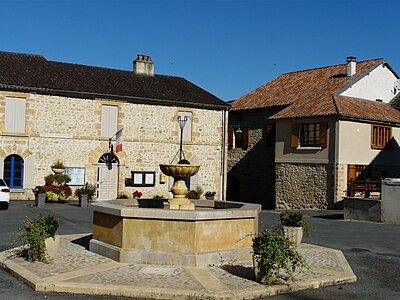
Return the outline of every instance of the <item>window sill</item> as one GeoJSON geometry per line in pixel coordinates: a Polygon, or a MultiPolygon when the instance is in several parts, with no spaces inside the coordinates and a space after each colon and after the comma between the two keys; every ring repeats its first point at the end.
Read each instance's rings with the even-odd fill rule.
{"type": "Polygon", "coordinates": [[[322,147],[303,147],[299,146],[295,149],[298,150],[322,150],[322,147]]]}

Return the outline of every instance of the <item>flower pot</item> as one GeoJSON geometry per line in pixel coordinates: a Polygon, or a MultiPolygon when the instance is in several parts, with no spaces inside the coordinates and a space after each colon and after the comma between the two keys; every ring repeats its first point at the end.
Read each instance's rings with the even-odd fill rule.
{"type": "Polygon", "coordinates": [[[288,238],[292,243],[294,246],[298,246],[301,243],[303,235],[303,228],[301,227],[297,227],[283,226],[283,228],[284,236],[288,238]]]}
{"type": "Polygon", "coordinates": [[[87,207],[88,205],[88,195],[86,194],[82,194],[80,195],[79,196],[79,207],[87,207]]]}
{"type": "Polygon", "coordinates": [[[208,200],[214,200],[214,196],[206,196],[204,197],[208,200]]]}
{"type": "Polygon", "coordinates": [[[39,208],[43,208],[45,206],[46,194],[47,193],[38,193],[40,194],[35,194],[35,206],[39,208]]]}
{"type": "Polygon", "coordinates": [[[61,174],[65,172],[65,168],[61,168],[51,167],[51,170],[56,174],[61,174]]]}
{"type": "Polygon", "coordinates": [[[59,236],[57,235],[55,235],[54,239],[51,237],[46,239],[45,242],[45,246],[47,255],[51,260],[55,258],[56,255],[59,248],[60,240],[59,236]]]}
{"type": "Polygon", "coordinates": [[[266,270],[266,268],[262,260],[261,259],[260,255],[253,255],[253,266],[255,277],[257,282],[264,284],[270,284],[276,281],[278,276],[278,270],[266,270]]]}

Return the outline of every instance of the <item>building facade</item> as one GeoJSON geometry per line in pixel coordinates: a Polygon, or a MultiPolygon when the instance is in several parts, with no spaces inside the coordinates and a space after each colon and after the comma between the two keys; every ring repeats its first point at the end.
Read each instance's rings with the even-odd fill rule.
{"type": "Polygon", "coordinates": [[[72,178],[71,187],[79,187],[87,183],[96,185],[98,200],[115,199],[120,192],[132,196],[133,190],[140,190],[146,197],[161,196],[168,197],[172,181],[161,174],[158,164],[177,162],[181,131],[178,122],[178,117],[187,118],[182,137],[185,156],[190,162],[201,166],[199,173],[190,181],[190,189],[200,186],[205,190],[216,191],[219,198],[224,198],[226,163],[226,146],[222,137],[225,131],[228,105],[223,101],[182,78],[154,74],[154,65],[150,57],[141,55],[136,58],[133,71],[125,71],[47,61],[43,56],[35,55],[0,52],[0,173],[8,180],[12,193],[12,199],[33,199],[32,188],[44,184],[44,177],[51,173],[50,167],[55,160],[62,160],[72,178]],[[115,148],[115,133],[122,128],[123,134],[123,152],[111,152],[109,139],[115,148]]]}
{"type": "Polygon", "coordinates": [[[254,191],[253,197],[257,192],[258,202],[266,208],[332,208],[336,207],[346,193],[350,181],[358,179],[379,180],[385,177],[399,177],[400,157],[398,150],[400,119],[400,113],[389,104],[398,97],[399,92],[395,87],[398,76],[386,61],[381,59],[358,62],[351,56],[346,64],[332,66],[284,74],[233,102],[229,125],[234,139],[240,127],[239,132],[247,131],[246,138],[260,132],[257,141],[243,151],[240,158],[231,154],[234,149],[230,150],[228,165],[228,193],[232,189],[231,180],[238,183],[249,180],[248,176],[240,177],[240,173],[235,173],[235,166],[239,166],[254,176],[252,181],[260,183],[251,190],[241,191],[241,196],[245,197],[254,191]],[[261,148],[257,151],[252,151],[256,147],[261,148]]]}

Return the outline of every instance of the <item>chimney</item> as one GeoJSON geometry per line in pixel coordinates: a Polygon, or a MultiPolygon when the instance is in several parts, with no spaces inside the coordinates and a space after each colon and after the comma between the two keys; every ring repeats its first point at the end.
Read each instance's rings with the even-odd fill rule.
{"type": "Polygon", "coordinates": [[[350,56],[346,58],[347,62],[347,76],[350,77],[356,74],[356,57],[352,56],[350,56]]]}
{"type": "Polygon", "coordinates": [[[142,54],[137,54],[136,60],[133,63],[133,67],[135,74],[146,75],[154,76],[154,65],[152,60],[150,56],[142,54]]]}

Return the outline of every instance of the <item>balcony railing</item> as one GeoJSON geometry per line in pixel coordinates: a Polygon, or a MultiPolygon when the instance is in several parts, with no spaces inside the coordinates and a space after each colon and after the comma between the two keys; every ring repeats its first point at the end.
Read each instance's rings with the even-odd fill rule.
{"type": "Polygon", "coordinates": [[[371,196],[371,192],[373,192],[375,197],[377,193],[380,199],[381,185],[381,181],[377,181],[369,180],[368,179],[364,181],[358,180],[350,180],[348,183],[347,196],[350,197],[354,197],[359,195],[365,198],[369,198],[371,196]]]}

